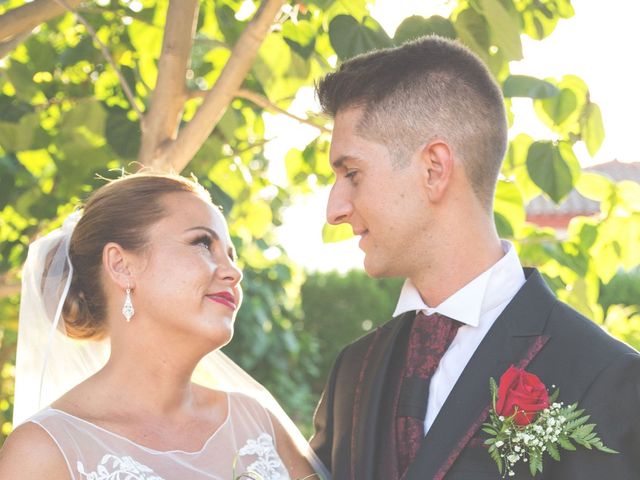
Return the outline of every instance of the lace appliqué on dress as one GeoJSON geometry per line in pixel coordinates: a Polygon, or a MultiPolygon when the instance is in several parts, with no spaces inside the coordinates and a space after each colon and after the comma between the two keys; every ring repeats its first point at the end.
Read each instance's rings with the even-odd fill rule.
{"type": "Polygon", "coordinates": [[[136,461],[130,456],[117,457],[113,455],[108,454],[103,456],[100,464],[94,472],[86,472],[82,462],[77,462],[77,470],[80,474],[82,478],[89,480],[164,480],[163,478],[155,474],[152,469],[136,461]]]}
{"type": "Polygon", "coordinates": [[[257,439],[249,439],[245,445],[238,452],[238,456],[242,457],[245,456],[254,455],[259,458],[248,466],[245,474],[250,475],[254,475],[257,480],[288,480],[281,473],[284,468],[275,448],[272,437],[266,433],[261,433],[257,439]]]}

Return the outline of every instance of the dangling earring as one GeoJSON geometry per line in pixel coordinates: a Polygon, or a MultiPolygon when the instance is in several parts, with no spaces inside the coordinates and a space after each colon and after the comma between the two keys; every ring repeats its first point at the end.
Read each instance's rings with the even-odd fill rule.
{"type": "Polygon", "coordinates": [[[131,289],[126,287],[126,295],[124,304],[122,308],[122,313],[127,321],[129,323],[135,312],[131,299],[131,289]]]}

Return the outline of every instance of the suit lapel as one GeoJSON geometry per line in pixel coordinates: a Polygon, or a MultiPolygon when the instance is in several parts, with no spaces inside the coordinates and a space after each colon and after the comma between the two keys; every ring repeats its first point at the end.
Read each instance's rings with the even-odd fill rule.
{"type": "Polygon", "coordinates": [[[542,335],[550,312],[555,300],[537,271],[525,269],[527,281],[495,322],[468,363],[431,427],[421,446],[416,458],[405,476],[405,480],[414,480],[428,478],[443,478],[466,443],[480,426],[490,403],[489,377],[497,380],[511,364],[524,364],[522,360],[530,361],[538,352],[548,338],[542,335]]]}
{"type": "Polygon", "coordinates": [[[386,375],[396,340],[403,327],[415,316],[414,312],[406,312],[383,326],[370,345],[363,361],[357,385],[354,403],[351,446],[351,479],[372,479],[375,471],[375,455],[378,429],[379,412],[386,375]]]}

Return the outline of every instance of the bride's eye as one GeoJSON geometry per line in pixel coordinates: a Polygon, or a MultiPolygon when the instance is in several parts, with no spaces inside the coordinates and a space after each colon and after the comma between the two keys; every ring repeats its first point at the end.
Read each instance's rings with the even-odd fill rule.
{"type": "Polygon", "coordinates": [[[196,246],[200,246],[208,250],[209,250],[211,245],[212,241],[211,237],[207,235],[202,235],[191,242],[192,245],[196,246]]]}

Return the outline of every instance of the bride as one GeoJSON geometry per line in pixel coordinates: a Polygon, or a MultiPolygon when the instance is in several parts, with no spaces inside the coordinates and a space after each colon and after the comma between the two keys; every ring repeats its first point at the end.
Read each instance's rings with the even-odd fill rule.
{"type": "Polygon", "coordinates": [[[133,174],[100,187],[88,200],[81,217],[74,213],[62,227],[32,244],[24,267],[17,362],[14,425],[20,424],[8,438],[0,454],[0,478],[42,479],[124,479],[141,480],[254,478],[258,479],[325,478],[326,472],[297,430],[275,402],[255,381],[217,350],[232,338],[235,318],[242,299],[240,271],[224,217],[212,203],[206,190],[196,183],[175,175],[133,174]]]}

